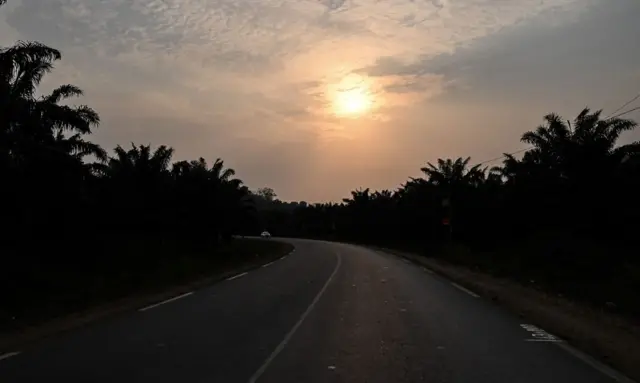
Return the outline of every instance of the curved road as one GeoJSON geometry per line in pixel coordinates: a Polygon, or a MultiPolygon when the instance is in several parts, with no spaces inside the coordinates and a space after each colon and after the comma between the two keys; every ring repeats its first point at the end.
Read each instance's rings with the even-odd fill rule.
{"type": "Polygon", "coordinates": [[[555,342],[543,332],[520,321],[517,317],[421,268],[390,255],[355,246],[316,241],[290,240],[296,247],[294,253],[269,265],[164,304],[130,313],[49,339],[17,355],[0,359],[0,382],[187,382],[191,383],[306,382],[451,382],[478,383],[559,382],[602,383],[616,381],[612,377],[569,352],[563,344],[555,342]]]}

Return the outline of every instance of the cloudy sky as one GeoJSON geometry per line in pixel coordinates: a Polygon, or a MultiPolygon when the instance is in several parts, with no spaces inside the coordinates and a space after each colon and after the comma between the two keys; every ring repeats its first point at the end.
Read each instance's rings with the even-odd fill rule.
{"type": "MultiPolygon", "coordinates": [[[[174,146],[177,159],[223,158],[251,188],[271,186],[283,200],[336,201],[357,187],[392,188],[418,172],[421,166],[440,157],[471,156],[476,163],[525,147],[519,141],[520,134],[535,127],[549,111],[571,118],[586,106],[611,112],[640,91],[640,50],[636,49],[640,31],[640,2],[636,0],[10,0],[0,11],[0,45],[7,45],[18,39],[41,41],[63,51],[63,60],[42,85],[46,90],[59,83],[73,83],[87,91],[83,101],[98,110],[103,121],[93,139],[107,148],[132,143],[174,146]]],[[[626,136],[625,140],[640,140],[640,132],[626,136]]]]}

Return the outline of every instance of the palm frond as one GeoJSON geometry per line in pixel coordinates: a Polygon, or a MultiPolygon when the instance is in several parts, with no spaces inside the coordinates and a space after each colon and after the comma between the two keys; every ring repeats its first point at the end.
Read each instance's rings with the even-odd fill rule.
{"type": "Polygon", "coordinates": [[[83,91],[79,88],[73,85],[67,84],[68,85],[63,85],[57,88],[49,95],[43,97],[43,101],[49,103],[58,104],[61,100],[72,97],[78,97],[83,95],[83,91]]]}

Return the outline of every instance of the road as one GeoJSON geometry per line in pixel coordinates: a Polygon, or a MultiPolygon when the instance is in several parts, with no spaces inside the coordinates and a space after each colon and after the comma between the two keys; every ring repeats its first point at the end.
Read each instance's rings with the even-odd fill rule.
{"type": "Polygon", "coordinates": [[[6,354],[0,362],[0,382],[179,382],[199,383],[296,382],[453,382],[476,383],[561,382],[602,383],[616,381],[612,377],[568,351],[565,346],[501,308],[417,266],[390,255],[354,246],[317,241],[291,240],[297,248],[292,254],[269,265],[160,305],[132,312],[45,340],[14,355],[6,354]]]}

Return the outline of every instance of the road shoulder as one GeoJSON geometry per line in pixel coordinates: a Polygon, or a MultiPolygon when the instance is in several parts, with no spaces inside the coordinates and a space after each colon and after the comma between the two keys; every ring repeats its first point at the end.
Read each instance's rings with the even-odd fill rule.
{"type": "Polygon", "coordinates": [[[640,326],[622,317],[609,312],[598,311],[559,296],[552,296],[543,292],[521,285],[509,280],[498,278],[439,260],[425,257],[414,254],[390,249],[372,248],[402,257],[422,266],[470,290],[484,298],[506,307],[521,317],[560,337],[597,360],[618,370],[629,377],[640,381],[640,339],[640,326]]]}
{"type": "Polygon", "coordinates": [[[277,241],[283,245],[279,251],[262,254],[257,254],[255,259],[220,270],[209,276],[197,278],[189,282],[172,285],[152,292],[148,291],[130,294],[126,297],[113,301],[94,305],[88,309],[66,315],[37,325],[24,328],[19,331],[0,333],[0,354],[7,353],[12,353],[34,343],[55,335],[83,327],[92,323],[110,318],[128,312],[137,310],[143,307],[152,306],[157,303],[170,300],[227,279],[236,275],[250,271],[271,263],[289,254],[294,250],[294,246],[289,243],[277,241]]]}

